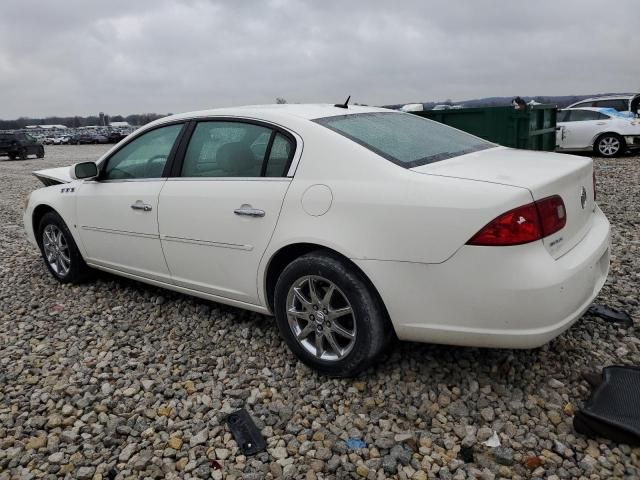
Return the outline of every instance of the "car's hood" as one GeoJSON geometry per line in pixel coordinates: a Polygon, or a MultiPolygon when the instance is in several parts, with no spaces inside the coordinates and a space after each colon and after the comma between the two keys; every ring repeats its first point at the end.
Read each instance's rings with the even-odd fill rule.
{"type": "Polygon", "coordinates": [[[61,167],[49,169],[41,170],[33,172],[33,175],[39,179],[45,186],[49,186],[64,183],[68,183],[72,181],[70,174],[70,165],[65,167],[61,167]]]}

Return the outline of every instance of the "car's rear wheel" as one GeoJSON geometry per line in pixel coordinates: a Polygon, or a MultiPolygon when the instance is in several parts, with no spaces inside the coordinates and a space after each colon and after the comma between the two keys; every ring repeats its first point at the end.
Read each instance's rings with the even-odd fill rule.
{"type": "Polygon", "coordinates": [[[61,217],[56,212],[47,212],[40,221],[38,231],[38,241],[45,264],[52,275],[61,283],[78,283],[86,279],[90,272],[67,226],[61,217]]]}
{"type": "Polygon", "coordinates": [[[598,138],[595,145],[595,153],[600,156],[610,158],[619,156],[625,151],[626,147],[624,140],[621,136],[614,133],[607,133],[598,138]]]}
{"type": "Polygon", "coordinates": [[[335,255],[320,251],[316,251],[302,256],[290,263],[281,274],[275,286],[274,307],[279,330],[291,350],[306,364],[324,374],[340,377],[352,376],[372,365],[393,337],[385,309],[377,294],[359,271],[346,261],[335,255]]]}
{"type": "Polygon", "coordinates": [[[45,154],[44,148],[42,146],[38,148],[37,154],[37,158],[43,158],[45,154]]]}

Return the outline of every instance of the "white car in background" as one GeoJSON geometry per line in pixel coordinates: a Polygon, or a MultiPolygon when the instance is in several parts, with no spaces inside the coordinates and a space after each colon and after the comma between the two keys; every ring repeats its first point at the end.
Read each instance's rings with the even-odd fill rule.
{"type": "Polygon", "coordinates": [[[187,294],[267,314],[274,314],[282,337],[298,358],[327,375],[350,376],[371,365],[395,336],[404,340],[484,347],[533,348],[547,343],[579,319],[603,286],[609,269],[609,223],[595,202],[592,159],[504,148],[444,125],[411,114],[377,108],[340,105],[280,105],[221,109],[173,115],[144,126],[97,160],[35,173],[48,187],[33,191],[27,201],[23,222],[29,239],[40,248],[47,269],[61,283],[82,281],[92,267],[187,294]]]}
{"type": "Polygon", "coordinates": [[[556,151],[588,151],[604,157],[615,157],[621,155],[628,149],[640,149],[640,119],[630,117],[611,108],[572,108],[559,111],[557,116],[556,151]]]}
{"type": "Polygon", "coordinates": [[[571,109],[576,108],[587,108],[591,107],[600,108],[611,108],[621,112],[629,112],[634,116],[636,116],[640,107],[640,94],[629,94],[623,95],[604,96],[585,99],[570,105],[567,108],[571,109]]]}

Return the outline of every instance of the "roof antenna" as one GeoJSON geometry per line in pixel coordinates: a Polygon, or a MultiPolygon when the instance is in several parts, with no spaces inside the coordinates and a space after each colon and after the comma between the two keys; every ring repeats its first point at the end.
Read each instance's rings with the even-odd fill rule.
{"type": "Polygon", "coordinates": [[[348,105],[350,98],[350,94],[344,103],[345,104],[334,104],[334,107],[342,108],[344,109],[348,109],[348,105]]]}

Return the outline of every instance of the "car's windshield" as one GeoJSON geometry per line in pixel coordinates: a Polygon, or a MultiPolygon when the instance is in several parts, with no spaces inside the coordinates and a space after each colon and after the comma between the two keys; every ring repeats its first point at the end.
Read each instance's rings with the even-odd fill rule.
{"type": "Polygon", "coordinates": [[[319,118],[314,121],[348,138],[400,166],[410,168],[494,147],[494,144],[458,130],[413,114],[390,112],[372,112],[319,118]]]}

